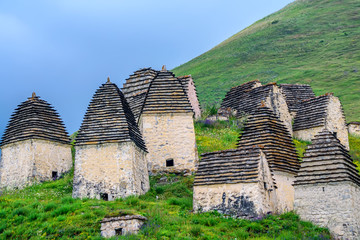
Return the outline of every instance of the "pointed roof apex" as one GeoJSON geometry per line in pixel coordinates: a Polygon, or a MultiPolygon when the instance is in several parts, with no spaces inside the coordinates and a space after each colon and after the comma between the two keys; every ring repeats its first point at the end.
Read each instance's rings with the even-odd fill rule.
{"type": "Polygon", "coordinates": [[[111,83],[110,78],[111,77],[107,77],[107,83],[111,83]]]}
{"type": "Polygon", "coordinates": [[[34,100],[36,96],[36,93],[34,92],[33,91],[31,99],[34,100]]]}
{"type": "Polygon", "coordinates": [[[160,71],[165,72],[168,71],[166,69],[166,65],[163,65],[162,68],[163,69],[160,71]]]}
{"type": "Polygon", "coordinates": [[[263,99],[261,102],[260,108],[261,106],[261,108],[266,107],[265,102],[263,99]]]}

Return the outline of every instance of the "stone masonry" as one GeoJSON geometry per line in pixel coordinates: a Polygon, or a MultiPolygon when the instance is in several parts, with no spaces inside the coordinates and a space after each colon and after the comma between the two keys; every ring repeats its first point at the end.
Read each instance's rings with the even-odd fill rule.
{"type": "Polygon", "coordinates": [[[117,86],[108,79],[107,83],[102,85],[95,93],[90,103],[77,137],[75,147],[76,151],[73,192],[73,197],[78,198],[94,198],[107,200],[134,195],[140,195],[146,193],[149,189],[149,180],[146,162],[146,152],[147,150],[134,117],[125,98],[117,86]]]}
{"type": "Polygon", "coordinates": [[[147,220],[147,218],[139,215],[125,215],[127,216],[111,217],[107,217],[103,219],[100,223],[101,223],[101,236],[107,238],[124,235],[137,234],[140,229],[147,220]]]}
{"type": "Polygon", "coordinates": [[[194,211],[201,212],[216,210],[221,213],[235,217],[251,219],[261,217],[267,214],[276,212],[276,200],[275,183],[272,175],[265,155],[259,147],[255,146],[238,149],[202,154],[203,157],[195,176],[193,201],[194,211]]]}
{"type": "Polygon", "coordinates": [[[198,160],[193,119],[193,111],[191,105],[179,79],[178,79],[170,72],[164,70],[159,72],[155,79],[151,82],[147,93],[145,102],[140,115],[139,126],[142,132],[149,153],[147,157],[148,168],[150,172],[154,174],[164,172],[193,172],[196,168],[198,160]]]}
{"type": "Polygon", "coordinates": [[[195,85],[191,75],[186,75],[184,76],[178,77],[178,78],[182,84],[187,95],[193,110],[195,119],[197,119],[201,117],[201,110],[197,94],[195,85]]]}
{"type": "Polygon", "coordinates": [[[299,214],[302,219],[313,222],[329,229],[332,235],[337,239],[360,239],[360,211],[356,210],[360,203],[360,176],[347,151],[333,133],[325,129],[316,135],[312,142],[308,147],[304,155],[300,170],[294,183],[295,191],[295,211],[299,214]]]}
{"type": "Polygon", "coordinates": [[[341,104],[340,100],[331,93],[329,93],[324,95],[306,100],[302,102],[301,106],[295,117],[293,126],[294,132],[294,137],[302,140],[311,141],[317,133],[321,132],[325,128],[332,132],[336,133],[337,137],[344,146],[349,150],[348,131],[344,114],[341,104]]]}
{"type": "Polygon", "coordinates": [[[56,179],[71,169],[72,165],[72,160],[70,140],[64,125],[59,116],[50,104],[38,97],[33,92],[33,96],[18,106],[11,118],[3,136],[1,144],[0,179],[0,188],[5,188],[10,189],[17,188],[21,188],[34,183],[56,179]]]}
{"type": "Polygon", "coordinates": [[[347,124],[348,128],[349,135],[350,134],[360,136],[360,122],[351,122],[347,124]]]}

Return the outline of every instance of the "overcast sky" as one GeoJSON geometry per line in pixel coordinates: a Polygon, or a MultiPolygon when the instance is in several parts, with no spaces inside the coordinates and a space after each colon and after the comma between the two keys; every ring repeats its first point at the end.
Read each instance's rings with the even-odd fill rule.
{"type": "Polygon", "coordinates": [[[258,20],[286,6],[291,0],[217,0],[173,0],[169,1],[161,0],[131,0],[126,1],[120,0],[5,0],[0,2],[0,134],[2,134],[15,107],[29,97],[34,90],[39,96],[53,105],[60,114],[70,134],[79,128],[89,102],[95,91],[108,77],[121,88],[124,81],[131,73],[140,68],[149,67],[160,69],[164,65],[171,69],[186,62],[210,49],[224,40],[258,20]]]}

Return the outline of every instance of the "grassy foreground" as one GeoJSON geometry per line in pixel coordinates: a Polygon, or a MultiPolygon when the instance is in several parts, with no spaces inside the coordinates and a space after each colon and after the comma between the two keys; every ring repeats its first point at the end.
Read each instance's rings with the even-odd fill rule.
{"type": "MultiPolygon", "coordinates": [[[[277,216],[272,216],[252,222],[248,220],[225,218],[215,212],[200,214],[192,213],[192,192],[193,176],[185,177],[171,175],[151,177],[151,190],[145,195],[138,197],[130,197],[109,202],[100,200],[89,199],[81,200],[71,198],[73,173],[69,173],[59,180],[52,182],[47,182],[20,190],[6,193],[0,197],[0,239],[101,239],[99,221],[106,216],[122,213],[140,214],[146,216],[149,220],[137,236],[122,236],[120,239],[275,239],[330,239],[328,230],[300,220],[298,216],[292,212],[277,216]]],[[[235,147],[239,133],[238,126],[242,124],[236,121],[224,122],[219,121],[209,122],[202,121],[195,124],[199,152],[223,150],[235,147]]],[[[302,151],[308,143],[295,140],[298,151],[302,151]]],[[[351,146],[359,146],[360,138],[350,137],[351,146]]],[[[355,151],[355,155],[360,153],[360,147],[355,151]]]]}

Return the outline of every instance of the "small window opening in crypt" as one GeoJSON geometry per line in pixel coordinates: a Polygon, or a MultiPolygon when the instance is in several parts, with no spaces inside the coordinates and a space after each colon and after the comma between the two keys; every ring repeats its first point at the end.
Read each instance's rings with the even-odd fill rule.
{"type": "Polygon", "coordinates": [[[100,196],[101,199],[105,201],[108,201],[108,194],[106,193],[101,193],[100,196]]]}
{"type": "Polygon", "coordinates": [[[123,234],[123,228],[118,228],[116,229],[115,230],[115,235],[119,235],[118,236],[123,234]]]}
{"type": "Polygon", "coordinates": [[[170,167],[174,166],[174,160],[172,159],[167,159],[166,162],[166,167],[170,167]]]}
{"type": "Polygon", "coordinates": [[[52,171],[52,179],[55,180],[58,178],[58,172],[56,171],[52,171]]]}

